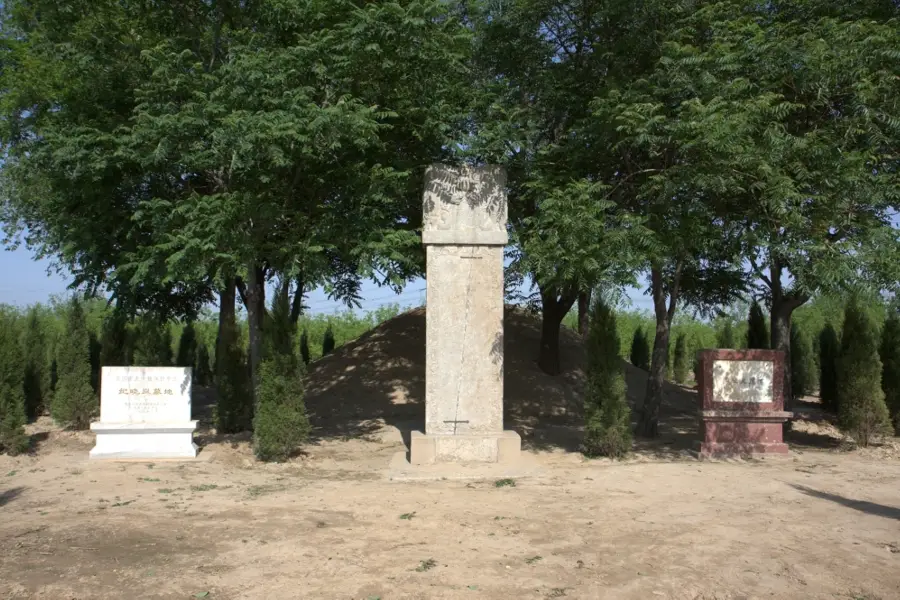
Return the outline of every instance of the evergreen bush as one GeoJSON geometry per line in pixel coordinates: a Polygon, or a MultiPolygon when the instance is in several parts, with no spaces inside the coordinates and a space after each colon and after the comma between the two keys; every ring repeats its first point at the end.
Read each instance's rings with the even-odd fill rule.
{"type": "Polygon", "coordinates": [[[253,422],[254,437],[253,442],[254,452],[259,459],[265,461],[276,461],[288,459],[308,437],[311,429],[304,402],[304,367],[296,358],[293,351],[293,335],[294,329],[290,320],[290,309],[286,295],[277,295],[271,313],[272,326],[269,335],[268,351],[260,367],[260,375],[255,394],[256,406],[253,422]]]}
{"type": "Polygon", "coordinates": [[[600,300],[594,304],[587,342],[587,384],[585,390],[585,428],[583,451],[587,456],[597,456],[622,457],[630,450],[632,438],[629,407],[626,398],[624,369],[618,352],[619,344],[614,313],[600,300]]]}
{"type": "Polygon", "coordinates": [[[819,340],[819,394],[823,409],[836,413],[838,409],[837,390],[837,361],[840,350],[840,342],[836,331],[831,324],[827,324],[820,333],[819,340]]]}
{"type": "Polygon", "coordinates": [[[791,326],[790,343],[791,390],[793,398],[800,398],[811,392],[812,371],[816,368],[812,358],[812,349],[810,339],[800,327],[795,323],[791,326]]]}
{"type": "Polygon", "coordinates": [[[880,355],[882,362],[882,387],[895,432],[900,433],[900,315],[893,313],[886,321],[883,328],[880,350],[880,355]]]}
{"type": "Polygon", "coordinates": [[[18,338],[18,329],[13,316],[0,314],[0,452],[15,455],[28,450],[29,442],[24,430],[26,419],[26,397],[23,389],[25,370],[25,361],[18,338]]]}
{"type": "Polygon", "coordinates": [[[194,373],[194,380],[198,385],[205,386],[209,385],[212,380],[212,370],[210,364],[210,355],[205,342],[200,342],[197,347],[197,352],[196,367],[194,373]]]}
{"type": "Polygon", "coordinates": [[[769,336],[769,332],[766,318],[759,303],[754,301],[750,308],[748,318],[747,349],[768,349],[770,345],[769,336]]]}
{"type": "Polygon", "coordinates": [[[130,366],[129,356],[130,355],[129,346],[128,317],[122,309],[115,308],[105,316],[102,326],[100,343],[101,347],[100,362],[101,366],[130,366]]]}
{"type": "Polygon", "coordinates": [[[648,337],[644,329],[639,327],[635,330],[630,351],[630,361],[632,365],[646,371],[650,370],[650,349],[648,337]]]}
{"type": "Polygon", "coordinates": [[[857,300],[853,298],[846,308],[840,352],[837,362],[837,384],[840,427],[863,447],[868,446],[873,437],[890,432],[890,418],[881,384],[882,371],[876,327],[870,316],[861,308],[857,300]]]}
{"type": "Polygon", "coordinates": [[[51,406],[51,415],[58,423],[78,429],[87,429],[97,407],[97,398],[91,385],[90,340],[82,307],[78,299],[73,299],[66,316],[65,330],[57,346],[57,383],[51,406]]]}
{"type": "Polygon", "coordinates": [[[305,365],[309,364],[311,359],[310,354],[310,350],[308,334],[308,330],[304,329],[301,335],[300,340],[300,352],[302,360],[305,365]]]}
{"type": "Polygon", "coordinates": [[[151,315],[145,314],[138,319],[135,336],[133,364],[137,366],[172,366],[172,337],[166,323],[151,315]]]}
{"type": "Polygon", "coordinates": [[[49,383],[48,363],[46,357],[47,350],[46,337],[42,321],[37,308],[33,307],[28,311],[22,343],[24,362],[24,377],[23,390],[25,398],[25,411],[27,420],[34,420],[41,414],[48,403],[49,383]]]}
{"type": "Polygon", "coordinates": [[[194,371],[194,376],[196,379],[197,345],[196,332],[192,322],[188,322],[184,327],[179,338],[178,349],[176,356],[176,366],[185,367],[191,367],[194,371]]]}
{"type": "Polygon", "coordinates": [[[226,325],[221,328],[220,334],[221,338],[219,346],[223,354],[216,362],[215,383],[218,398],[215,415],[216,428],[219,433],[235,433],[251,430],[253,415],[253,399],[248,367],[240,342],[240,336],[235,324],[226,325]]]}
{"type": "Polygon", "coordinates": [[[688,375],[692,367],[692,362],[688,354],[687,343],[687,335],[683,333],[677,336],[674,350],[673,367],[673,377],[676,382],[680,384],[685,384],[688,379],[688,375]]]}
{"type": "Polygon", "coordinates": [[[322,356],[326,356],[334,350],[335,346],[335,339],[331,323],[329,323],[327,327],[323,341],[322,350],[322,356]]]}
{"type": "Polygon", "coordinates": [[[723,327],[717,334],[717,347],[723,349],[736,349],[736,343],[733,324],[732,324],[731,320],[725,320],[723,327]]]}

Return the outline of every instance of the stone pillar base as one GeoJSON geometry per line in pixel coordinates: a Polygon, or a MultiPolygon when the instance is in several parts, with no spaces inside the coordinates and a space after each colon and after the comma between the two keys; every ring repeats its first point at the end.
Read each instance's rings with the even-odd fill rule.
{"type": "Polygon", "coordinates": [[[96,444],[89,454],[90,459],[158,459],[193,458],[197,457],[198,447],[193,442],[193,434],[197,425],[197,420],[184,423],[149,423],[145,424],[135,423],[108,423],[96,422],[91,424],[91,430],[96,433],[96,444]]]}
{"type": "Polygon", "coordinates": [[[712,458],[779,454],[784,455],[788,453],[788,446],[783,441],[783,424],[793,416],[791,412],[781,411],[725,410],[703,410],[700,415],[700,424],[702,440],[695,443],[695,453],[701,458],[712,458]]]}
{"type": "Polygon", "coordinates": [[[475,462],[508,463],[514,462],[520,457],[521,441],[518,433],[508,430],[494,433],[438,434],[427,434],[417,431],[411,432],[410,447],[410,463],[417,465],[451,462],[475,462]]]}
{"type": "Polygon", "coordinates": [[[736,443],[717,443],[695,442],[694,454],[699,458],[722,458],[748,456],[752,457],[756,456],[771,455],[787,455],[790,449],[786,443],[764,443],[756,444],[748,443],[744,444],[736,443]]]}

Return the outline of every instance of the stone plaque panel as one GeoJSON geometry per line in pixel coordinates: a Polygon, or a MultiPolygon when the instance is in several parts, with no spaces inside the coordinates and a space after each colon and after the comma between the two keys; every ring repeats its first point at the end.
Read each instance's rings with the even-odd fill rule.
{"type": "Polygon", "coordinates": [[[187,422],[191,420],[191,368],[187,367],[103,367],[101,377],[101,423],[166,423],[187,422]]]}
{"type": "Polygon", "coordinates": [[[506,181],[505,170],[497,166],[475,167],[464,166],[432,165],[426,172],[426,185],[423,201],[423,244],[505,245],[508,240],[506,225],[507,218],[506,181]]]}
{"type": "Polygon", "coordinates": [[[713,365],[713,402],[730,403],[773,403],[774,362],[770,361],[748,360],[743,361],[733,360],[714,360],[713,365]]]}

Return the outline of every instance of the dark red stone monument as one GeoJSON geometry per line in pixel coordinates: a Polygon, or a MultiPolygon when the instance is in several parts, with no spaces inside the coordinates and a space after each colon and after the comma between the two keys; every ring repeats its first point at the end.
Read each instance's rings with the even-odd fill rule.
{"type": "Polygon", "coordinates": [[[783,440],[783,425],[793,414],[784,410],[783,385],[785,364],[783,352],[771,350],[732,350],[720,349],[698,351],[698,385],[701,402],[700,419],[701,441],[696,442],[695,449],[700,458],[777,454],[787,454],[788,447],[783,440]]]}

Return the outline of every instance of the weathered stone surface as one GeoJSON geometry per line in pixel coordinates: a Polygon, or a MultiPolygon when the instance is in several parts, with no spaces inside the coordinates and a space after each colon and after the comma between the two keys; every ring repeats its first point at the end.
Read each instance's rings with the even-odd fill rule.
{"type": "Polygon", "coordinates": [[[426,245],[427,263],[426,364],[426,435],[417,434],[410,443],[411,463],[422,464],[436,462],[501,461],[516,460],[520,444],[517,434],[503,431],[503,246],[507,243],[505,173],[500,167],[452,167],[437,165],[428,168],[423,202],[424,216],[423,241],[426,245]]]}
{"type": "Polygon", "coordinates": [[[495,245],[505,245],[508,240],[506,225],[507,218],[506,175],[502,168],[495,166],[473,167],[464,166],[432,165],[426,172],[426,184],[423,202],[424,213],[423,244],[495,245]]]}
{"type": "Polygon", "coordinates": [[[713,365],[713,397],[716,402],[741,403],[762,403],[771,404],[773,400],[772,382],[774,378],[774,363],[770,361],[748,360],[737,361],[731,360],[714,360],[713,365]]]}
{"type": "Polygon", "coordinates": [[[173,367],[103,367],[101,377],[101,420],[91,424],[91,430],[97,434],[96,446],[90,452],[90,458],[190,458],[196,456],[198,450],[191,437],[198,423],[191,420],[191,368],[173,367]]]}

